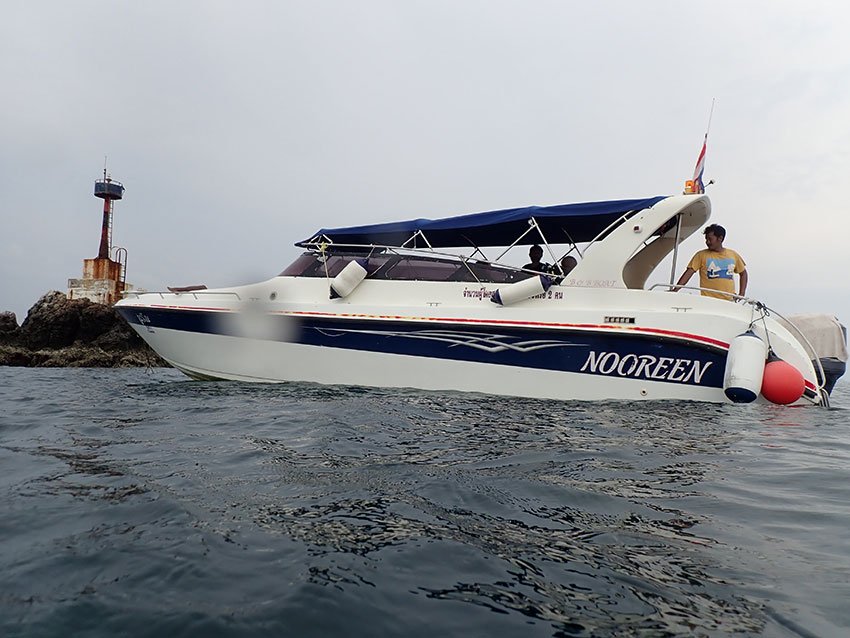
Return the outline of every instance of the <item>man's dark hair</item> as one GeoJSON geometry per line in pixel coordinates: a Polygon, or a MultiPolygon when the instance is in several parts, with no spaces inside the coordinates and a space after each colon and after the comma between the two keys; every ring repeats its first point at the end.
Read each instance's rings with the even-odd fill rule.
{"type": "Polygon", "coordinates": [[[705,234],[711,233],[722,240],[725,239],[726,233],[726,229],[718,224],[711,224],[705,228],[704,233],[705,234]]]}
{"type": "Polygon", "coordinates": [[[542,247],[536,244],[529,249],[529,255],[531,256],[535,253],[539,254],[540,257],[544,256],[543,255],[543,251],[542,247]]]}

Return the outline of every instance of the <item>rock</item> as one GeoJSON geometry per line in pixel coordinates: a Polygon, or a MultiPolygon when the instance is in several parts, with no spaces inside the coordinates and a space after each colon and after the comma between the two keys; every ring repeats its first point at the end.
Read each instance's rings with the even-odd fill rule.
{"type": "Polygon", "coordinates": [[[32,359],[31,353],[27,350],[12,346],[0,345],[0,365],[24,367],[31,367],[32,359]]]}
{"type": "Polygon", "coordinates": [[[108,351],[147,348],[147,346],[140,336],[122,320],[121,322],[113,325],[105,332],[100,334],[91,341],[91,345],[108,351]]]}
{"type": "MultiPolygon", "coordinates": [[[[103,304],[89,302],[79,306],[80,323],[75,342],[92,343],[104,334],[119,326],[126,326],[125,322],[118,317],[112,308],[103,304]]],[[[127,337],[132,330],[127,326],[127,337]]]]}
{"type": "Polygon", "coordinates": [[[59,348],[69,346],[73,343],[79,330],[80,320],[79,303],[68,300],[64,293],[57,291],[51,291],[42,296],[30,310],[20,329],[19,342],[32,350],[43,348],[59,348]]]}
{"type": "Polygon", "coordinates": [[[13,312],[0,312],[0,365],[39,367],[169,367],[111,307],[84,299],[68,300],[64,293],[52,291],[42,296],[30,310],[20,328],[13,312]]]}
{"type": "Polygon", "coordinates": [[[9,311],[0,312],[0,344],[8,343],[16,339],[19,328],[15,313],[9,311]]]}

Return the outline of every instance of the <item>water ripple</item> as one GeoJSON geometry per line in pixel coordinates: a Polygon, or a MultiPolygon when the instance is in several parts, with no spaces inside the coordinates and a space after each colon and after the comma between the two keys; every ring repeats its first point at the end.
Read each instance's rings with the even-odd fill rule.
{"type": "MultiPolygon", "coordinates": [[[[718,636],[840,636],[850,622],[845,602],[850,596],[850,439],[844,407],[827,410],[681,403],[575,403],[298,384],[262,385],[187,381],[174,371],[0,370],[0,483],[3,487],[0,633],[10,636],[213,635],[718,636]]],[[[850,404],[850,393],[839,384],[834,404],[850,404]]]]}

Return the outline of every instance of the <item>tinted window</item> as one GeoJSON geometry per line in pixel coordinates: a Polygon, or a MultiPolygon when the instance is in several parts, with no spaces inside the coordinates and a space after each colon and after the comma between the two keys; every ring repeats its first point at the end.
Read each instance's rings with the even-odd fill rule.
{"type": "Polygon", "coordinates": [[[314,267],[318,262],[316,256],[310,253],[303,253],[278,276],[303,276],[309,270],[314,267]]]}
{"type": "MultiPolygon", "coordinates": [[[[328,255],[324,261],[320,259],[318,255],[311,253],[305,253],[300,256],[279,275],[282,276],[293,276],[322,277],[327,276],[334,277],[351,261],[355,259],[363,259],[363,255],[359,256],[335,254],[328,255]]],[[[382,259],[379,257],[374,259],[370,260],[370,264],[377,259],[382,259]]]]}
{"type": "Polygon", "coordinates": [[[484,262],[469,262],[465,265],[457,260],[419,256],[380,254],[368,258],[362,254],[331,254],[326,257],[327,267],[317,254],[307,252],[300,256],[282,272],[280,276],[325,277],[334,277],[353,259],[365,260],[369,278],[393,280],[446,281],[474,282],[476,278],[482,282],[501,283],[515,281],[521,273],[511,269],[492,265],[484,262]]]}
{"type": "Polygon", "coordinates": [[[403,257],[387,269],[385,278],[396,280],[411,280],[444,281],[449,279],[463,266],[457,262],[448,262],[427,260],[416,257],[403,257]]]}

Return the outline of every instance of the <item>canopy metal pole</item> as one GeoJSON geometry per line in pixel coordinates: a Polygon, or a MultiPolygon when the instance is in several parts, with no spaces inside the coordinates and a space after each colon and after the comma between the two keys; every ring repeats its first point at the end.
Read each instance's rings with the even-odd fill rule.
{"type": "Polygon", "coordinates": [[[675,239],[670,277],[670,286],[672,287],[674,284],[677,267],[677,262],[681,225],[682,218],[681,213],[677,215],[675,239]]]}
{"type": "Polygon", "coordinates": [[[407,244],[412,241],[415,242],[412,249],[416,249],[416,238],[421,237],[429,249],[433,251],[433,247],[428,240],[425,234],[420,230],[416,230],[413,235],[400,245],[399,247],[404,248],[408,248],[407,244]]]}
{"type": "Polygon", "coordinates": [[[542,240],[555,264],[553,264],[553,268],[557,264],[557,260],[551,248],[542,231],[542,230],[534,217],[532,217],[530,221],[533,222],[534,226],[537,230],[542,240]]]}
{"type": "Polygon", "coordinates": [[[496,262],[499,262],[503,256],[518,244],[527,234],[536,229],[536,224],[532,217],[529,221],[529,228],[524,232],[509,246],[496,258],[496,262]]]}

